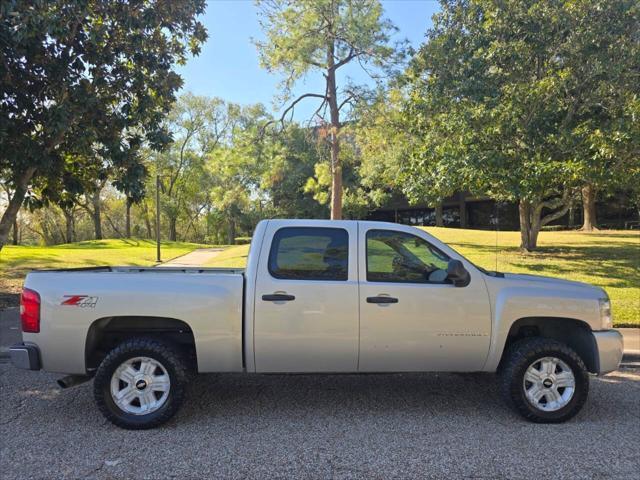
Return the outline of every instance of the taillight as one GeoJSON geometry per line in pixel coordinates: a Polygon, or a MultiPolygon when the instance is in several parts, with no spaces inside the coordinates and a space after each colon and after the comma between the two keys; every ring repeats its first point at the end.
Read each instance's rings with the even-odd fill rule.
{"type": "Polygon", "coordinates": [[[24,288],[22,292],[20,303],[20,314],[22,326],[22,331],[28,333],[38,333],[40,330],[40,296],[36,291],[26,288],[24,288]]]}

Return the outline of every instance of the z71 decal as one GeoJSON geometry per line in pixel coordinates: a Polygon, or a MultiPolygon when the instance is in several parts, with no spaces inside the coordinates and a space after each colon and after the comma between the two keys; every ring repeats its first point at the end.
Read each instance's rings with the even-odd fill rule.
{"type": "Polygon", "coordinates": [[[85,295],[65,295],[61,305],[68,306],[75,306],[83,308],[94,308],[98,300],[98,297],[96,297],[85,295]]]}

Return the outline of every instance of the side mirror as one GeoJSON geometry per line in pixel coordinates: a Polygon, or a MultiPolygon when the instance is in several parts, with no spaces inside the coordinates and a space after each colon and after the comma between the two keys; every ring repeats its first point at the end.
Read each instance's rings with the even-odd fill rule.
{"type": "Polygon", "coordinates": [[[447,271],[447,279],[452,281],[453,285],[457,287],[463,287],[467,286],[470,282],[470,274],[465,268],[462,262],[458,260],[453,259],[448,262],[447,271]]]}

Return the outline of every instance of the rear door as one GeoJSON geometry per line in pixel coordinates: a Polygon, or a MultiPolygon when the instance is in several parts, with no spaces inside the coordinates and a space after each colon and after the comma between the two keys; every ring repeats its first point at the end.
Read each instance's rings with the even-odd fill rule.
{"type": "Polygon", "coordinates": [[[265,240],[260,253],[255,292],[254,348],[256,372],[357,372],[359,323],[358,306],[357,245],[357,222],[320,221],[296,222],[270,221],[264,236],[265,240]]]}

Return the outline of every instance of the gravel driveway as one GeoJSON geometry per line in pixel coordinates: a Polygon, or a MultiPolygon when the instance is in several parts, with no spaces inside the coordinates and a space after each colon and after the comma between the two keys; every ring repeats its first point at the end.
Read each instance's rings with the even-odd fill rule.
{"type": "Polygon", "coordinates": [[[636,478],[640,467],[640,369],[624,369],[602,378],[592,378],[590,400],[579,416],[565,425],[536,425],[527,423],[505,408],[497,394],[494,375],[481,374],[340,375],[336,376],[290,375],[249,376],[235,375],[209,375],[198,377],[181,412],[164,428],[142,432],[123,431],[106,422],[93,405],[91,383],[64,391],[56,389],[53,374],[19,371],[5,361],[0,366],[0,472],[3,480],[37,478],[381,478],[636,478]]]}

